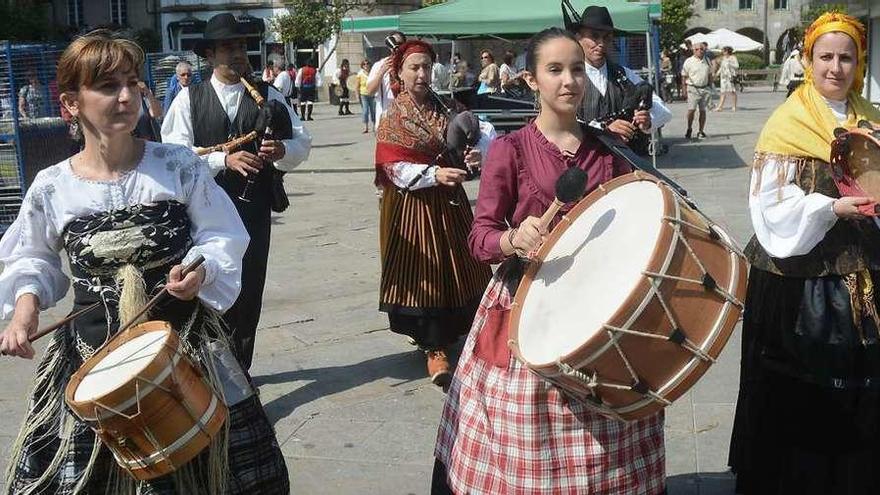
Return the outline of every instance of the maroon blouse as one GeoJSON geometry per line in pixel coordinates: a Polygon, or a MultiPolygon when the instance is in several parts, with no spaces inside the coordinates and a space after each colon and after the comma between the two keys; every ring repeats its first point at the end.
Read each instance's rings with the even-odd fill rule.
{"type": "MultiPolygon", "coordinates": [[[[555,182],[568,166],[577,166],[588,173],[587,192],[617,176],[629,173],[631,169],[628,163],[612,154],[596,139],[587,134],[574,156],[566,157],[556,145],[548,141],[533,122],[525,127],[495,140],[489,149],[483,165],[474,221],[468,239],[471,252],[476,259],[489,263],[497,263],[505,258],[500,246],[500,238],[507,229],[518,225],[529,216],[540,217],[555,199],[555,182]]],[[[554,219],[553,226],[563,214],[574,205],[566,205],[554,219]]]]}

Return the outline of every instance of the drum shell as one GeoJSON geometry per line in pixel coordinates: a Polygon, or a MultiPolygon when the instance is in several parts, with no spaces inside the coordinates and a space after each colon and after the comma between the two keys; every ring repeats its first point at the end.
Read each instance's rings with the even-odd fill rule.
{"type": "MultiPolygon", "coordinates": [[[[631,374],[611,340],[615,340],[643,383],[670,403],[688,391],[705,372],[711,363],[697,358],[693,353],[670,341],[599,329],[585,329],[585,335],[594,332],[589,340],[559,360],[589,377],[596,373],[601,381],[618,383],[623,387],[633,384],[631,374]]],[[[741,316],[741,306],[730,304],[718,295],[692,283],[666,279],[661,282],[660,291],[678,325],[691,341],[713,359],[719,355],[741,316]]],[[[526,361],[515,344],[518,340],[520,309],[526,300],[529,287],[541,265],[534,262],[525,275],[516,296],[510,324],[513,351],[520,361],[573,397],[595,405],[598,411],[623,420],[634,420],[654,414],[666,406],[663,402],[649,400],[635,391],[604,387],[594,388],[604,407],[596,406],[596,397],[582,380],[562,373],[556,363],[533,364],[526,361]]],[[[747,263],[741,254],[696,229],[682,226],[682,233],[710,274],[739,301],[744,300],[747,280],[747,263]]],[[[673,327],[660,300],[652,295],[651,279],[645,275],[605,325],[663,335],[671,335],[673,327]]],[[[652,256],[644,271],[692,279],[701,279],[702,272],[682,242],[678,241],[672,223],[664,221],[652,256]]],[[[708,229],[707,221],[664,185],[659,184],[663,195],[664,217],[676,219],[708,229]]],[[[637,180],[658,181],[647,174],[635,173],[614,179],[589,195],[566,215],[572,222],[598,200],[618,187],[637,180]]],[[[544,259],[571,222],[563,221],[551,234],[537,255],[537,259],[544,259]]]]}
{"type": "Polygon", "coordinates": [[[228,414],[227,408],[204,378],[198,368],[183,353],[178,335],[166,321],[149,321],[133,327],[117,335],[84,363],[72,377],[65,391],[65,400],[73,412],[92,427],[105,445],[112,451],[118,463],[139,480],[149,480],[172,472],[196,456],[207,447],[223,426],[228,414]],[[80,401],[74,400],[76,390],[83,379],[100,361],[128,340],[153,331],[167,331],[167,341],[148,365],[135,376],[115,389],[97,398],[80,401]],[[160,456],[152,462],[143,461],[166,448],[166,457],[160,456]],[[174,443],[189,433],[192,437],[174,448],[174,443]],[[140,391],[143,395],[131,405],[123,409],[140,391]],[[143,389],[150,386],[149,381],[160,386],[143,393],[143,389]],[[205,424],[200,428],[195,418],[203,418],[205,424]],[[167,376],[157,381],[164,370],[167,376]],[[174,364],[175,353],[179,357],[174,364]]]}

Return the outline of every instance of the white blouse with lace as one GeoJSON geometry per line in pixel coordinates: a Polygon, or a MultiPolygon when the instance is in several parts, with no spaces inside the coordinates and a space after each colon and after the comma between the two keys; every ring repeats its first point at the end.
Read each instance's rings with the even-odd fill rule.
{"type": "Polygon", "coordinates": [[[209,170],[191,150],[183,146],[146,142],[144,153],[137,167],[112,181],[86,180],[75,173],[68,159],[39,172],[27,192],[17,218],[0,240],[0,261],[4,265],[0,277],[0,315],[5,319],[12,313],[16,300],[25,293],[35,294],[39,298],[41,309],[50,308],[66,295],[70,279],[63,273],[60,252],[63,248],[62,234],[69,221],[88,215],[114,210],[138,204],[149,204],[165,200],[177,201],[186,205],[191,227],[192,247],[182,262],[187,263],[200,255],[204,256],[205,279],[199,293],[200,300],[222,312],[234,303],[240,291],[242,257],[248,245],[249,237],[231,200],[215,182],[209,170]]]}
{"type": "MultiPolygon", "coordinates": [[[[837,221],[838,217],[833,211],[834,198],[818,193],[808,194],[795,183],[796,167],[790,166],[773,159],[768,159],[761,167],[752,169],[749,200],[749,209],[756,236],[762,247],[773,257],[784,258],[807,254],[820,242],[837,221]],[[784,185],[780,186],[779,177],[780,167],[784,167],[785,173],[784,185]]],[[[826,102],[837,120],[842,124],[847,120],[847,101],[826,100],[826,102]]]]}

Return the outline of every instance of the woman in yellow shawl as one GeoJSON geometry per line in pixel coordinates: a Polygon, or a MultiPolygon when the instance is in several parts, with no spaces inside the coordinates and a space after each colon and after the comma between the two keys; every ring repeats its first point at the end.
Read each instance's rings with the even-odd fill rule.
{"type": "Polygon", "coordinates": [[[820,16],[807,30],[805,40],[806,80],[772,115],[759,138],[752,175],[749,207],[755,234],[746,250],[752,264],[743,329],[741,382],[729,462],[737,477],[737,494],[831,494],[840,495],[878,493],[880,482],[880,355],[877,307],[880,303],[873,293],[873,285],[880,280],[880,229],[873,219],[859,213],[858,206],[872,202],[872,198],[841,197],[829,172],[830,144],[836,127],[853,127],[862,119],[880,123],[880,115],[860,94],[865,69],[866,49],[865,29],[856,19],[838,12],[820,16]]]}

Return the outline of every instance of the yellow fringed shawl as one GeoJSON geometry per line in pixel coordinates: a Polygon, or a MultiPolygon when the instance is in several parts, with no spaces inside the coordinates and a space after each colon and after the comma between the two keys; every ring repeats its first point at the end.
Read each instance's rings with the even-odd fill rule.
{"type": "MultiPolygon", "coordinates": [[[[831,143],[834,139],[833,130],[841,126],[826,102],[811,83],[805,83],[798,88],[782,105],[775,110],[763,128],[756,147],[756,154],[771,154],[813,158],[830,163],[831,143]]],[[[854,128],[861,119],[880,123],[880,113],[869,101],[853,91],[848,94],[848,117],[843,127],[854,128]]]]}

